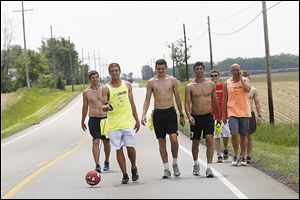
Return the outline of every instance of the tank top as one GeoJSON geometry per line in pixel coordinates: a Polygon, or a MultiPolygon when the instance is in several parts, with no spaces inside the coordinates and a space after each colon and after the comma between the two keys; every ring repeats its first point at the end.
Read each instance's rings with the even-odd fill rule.
{"type": "MultiPolygon", "coordinates": [[[[216,94],[219,107],[220,114],[220,118],[222,118],[222,106],[223,92],[224,84],[222,83],[218,83],[216,86],[216,94]]],[[[217,119],[217,116],[213,106],[213,101],[212,103],[212,114],[213,114],[215,119],[217,119]]]]}
{"type": "Polygon", "coordinates": [[[120,87],[115,88],[108,84],[107,85],[108,88],[110,92],[110,98],[108,102],[112,105],[113,109],[113,111],[108,111],[107,114],[107,131],[119,130],[124,129],[131,128],[133,127],[132,112],[130,103],[128,95],[128,89],[124,81],[123,80],[120,86],[120,87]]]}
{"type": "Polygon", "coordinates": [[[227,84],[228,98],[227,105],[227,109],[228,117],[232,116],[237,117],[251,117],[250,104],[249,105],[248,93],[244,91],[241,80],[235,83],[230,79],[226,80],[227,84]]]}

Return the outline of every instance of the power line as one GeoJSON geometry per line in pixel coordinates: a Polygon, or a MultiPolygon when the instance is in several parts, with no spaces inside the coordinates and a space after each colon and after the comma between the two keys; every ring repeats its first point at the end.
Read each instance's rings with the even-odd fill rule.
{"type": "Polygon", "coordinates": [[[238,15],[242,13],[251,8],[261,2],[257,2],[240,11],[236,13],[231,15],[218,20],[213,20],[210,22],[214,23],[218,23],[226,20],[233,17],[238,15]]]}
{"type": "Polygon", "coordinates": [[[274,7],[283,1],[279,1],[279,2],[268,8],[266,9],[268,10],[274,7]]]}
{"type": "Polygon", "coordinates": [[[201,35],[199,38],[193,39],[188,39],[191,41],[198,41],[202,39],[203,37],[204,39],[204,35],[205,37],[208,31],[207,30],[202,34],[201,35]]]}
{"type": "Polygon", "coordinates": [[[222,36],[229,35],[236,33],[242,30],[248,26],[258,18],[262,13],[262,11],[260,11],[258,15],[257,15],[248,23],[242,27],[235,31],[228,33],[224,33],[226,34],[212,32],[213,34],[222,36]]]}
{"type": "MultiPolygon", "coordinates": [[[[260,11],[251,21],[242,27],[235,31],[228,33],[226,33],[222,34],[224,33],[220,33],[210,32],[216,35],[224,36],[234,34],[242,30],[248,26],[256,20],[262,13],[262,11],[260,11]]],[[[279,1],[279,2],[268,8],[266,9],[268,10],[274,7],[283,1],[279,1]]]]}

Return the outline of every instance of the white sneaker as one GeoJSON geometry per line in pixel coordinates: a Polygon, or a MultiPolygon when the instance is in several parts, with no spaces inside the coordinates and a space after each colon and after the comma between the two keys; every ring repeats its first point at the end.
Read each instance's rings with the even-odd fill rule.
{"type": "Polygon", "coordinates": [[[174,176],[180,176],[181,174],[178,167],[178,164],[173,164],[172,167],[173,165],[174,176]]]}

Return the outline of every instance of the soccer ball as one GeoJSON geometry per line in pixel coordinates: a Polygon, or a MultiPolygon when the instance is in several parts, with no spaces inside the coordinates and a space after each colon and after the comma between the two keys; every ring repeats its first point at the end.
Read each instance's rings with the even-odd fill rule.
{"type": "Polygon", "coordinates": [[[88,172],[87,173],[85,177],[87,183],[92,186],[97,185],[101,180],[101,175],[97,172],[98,171],[92,170],[88,172]]]}

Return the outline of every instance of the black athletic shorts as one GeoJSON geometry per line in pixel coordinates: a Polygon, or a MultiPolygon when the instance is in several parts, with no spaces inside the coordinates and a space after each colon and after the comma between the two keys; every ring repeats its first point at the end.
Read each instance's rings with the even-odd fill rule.
{"type": "Polygon", "coordinates": [[[170,134],[175,133],[178,135],[177,130],[178,132],[178,123],[176,111],[174,107],[169,107],[171,108],[163,109],[154,109],[153,116],[153,124],[155,132],[157,139],[160,138],[165,138],[166,136],[166,134],[170,134]]]}
{"type": "Polygon", "coordinates": [[[101,135],[101,133],[100,122],[102,118],[96,117],[90,117],[88,123],[90,133],[93,138],[93,140],[95,139],[99,139],[103,140],[106,139],[104,135],[101,135]]]}
{"type": "Polygon", "coordinates": [[[192,113],[192,117],[193,117],[195,121],[195,125],[190,125],[190,139],[192,140],[196,139],[200,140],[203,131],[203,137],[201,138],[205,138],[207,134],[212,134],[213,136],[214,130],[214,118],[211,112],[207,114],[203,115],[193,115],[192,113]]]}
{"type": "Polygon", "coordinates": [[[249,118],[249,132],[247,132],[251,134],[254,133],[256,131],[256,127],[257,127],[256,123],[256,119],[255,114],[252,110],[251,114],[251,118],[249,118]]]}

